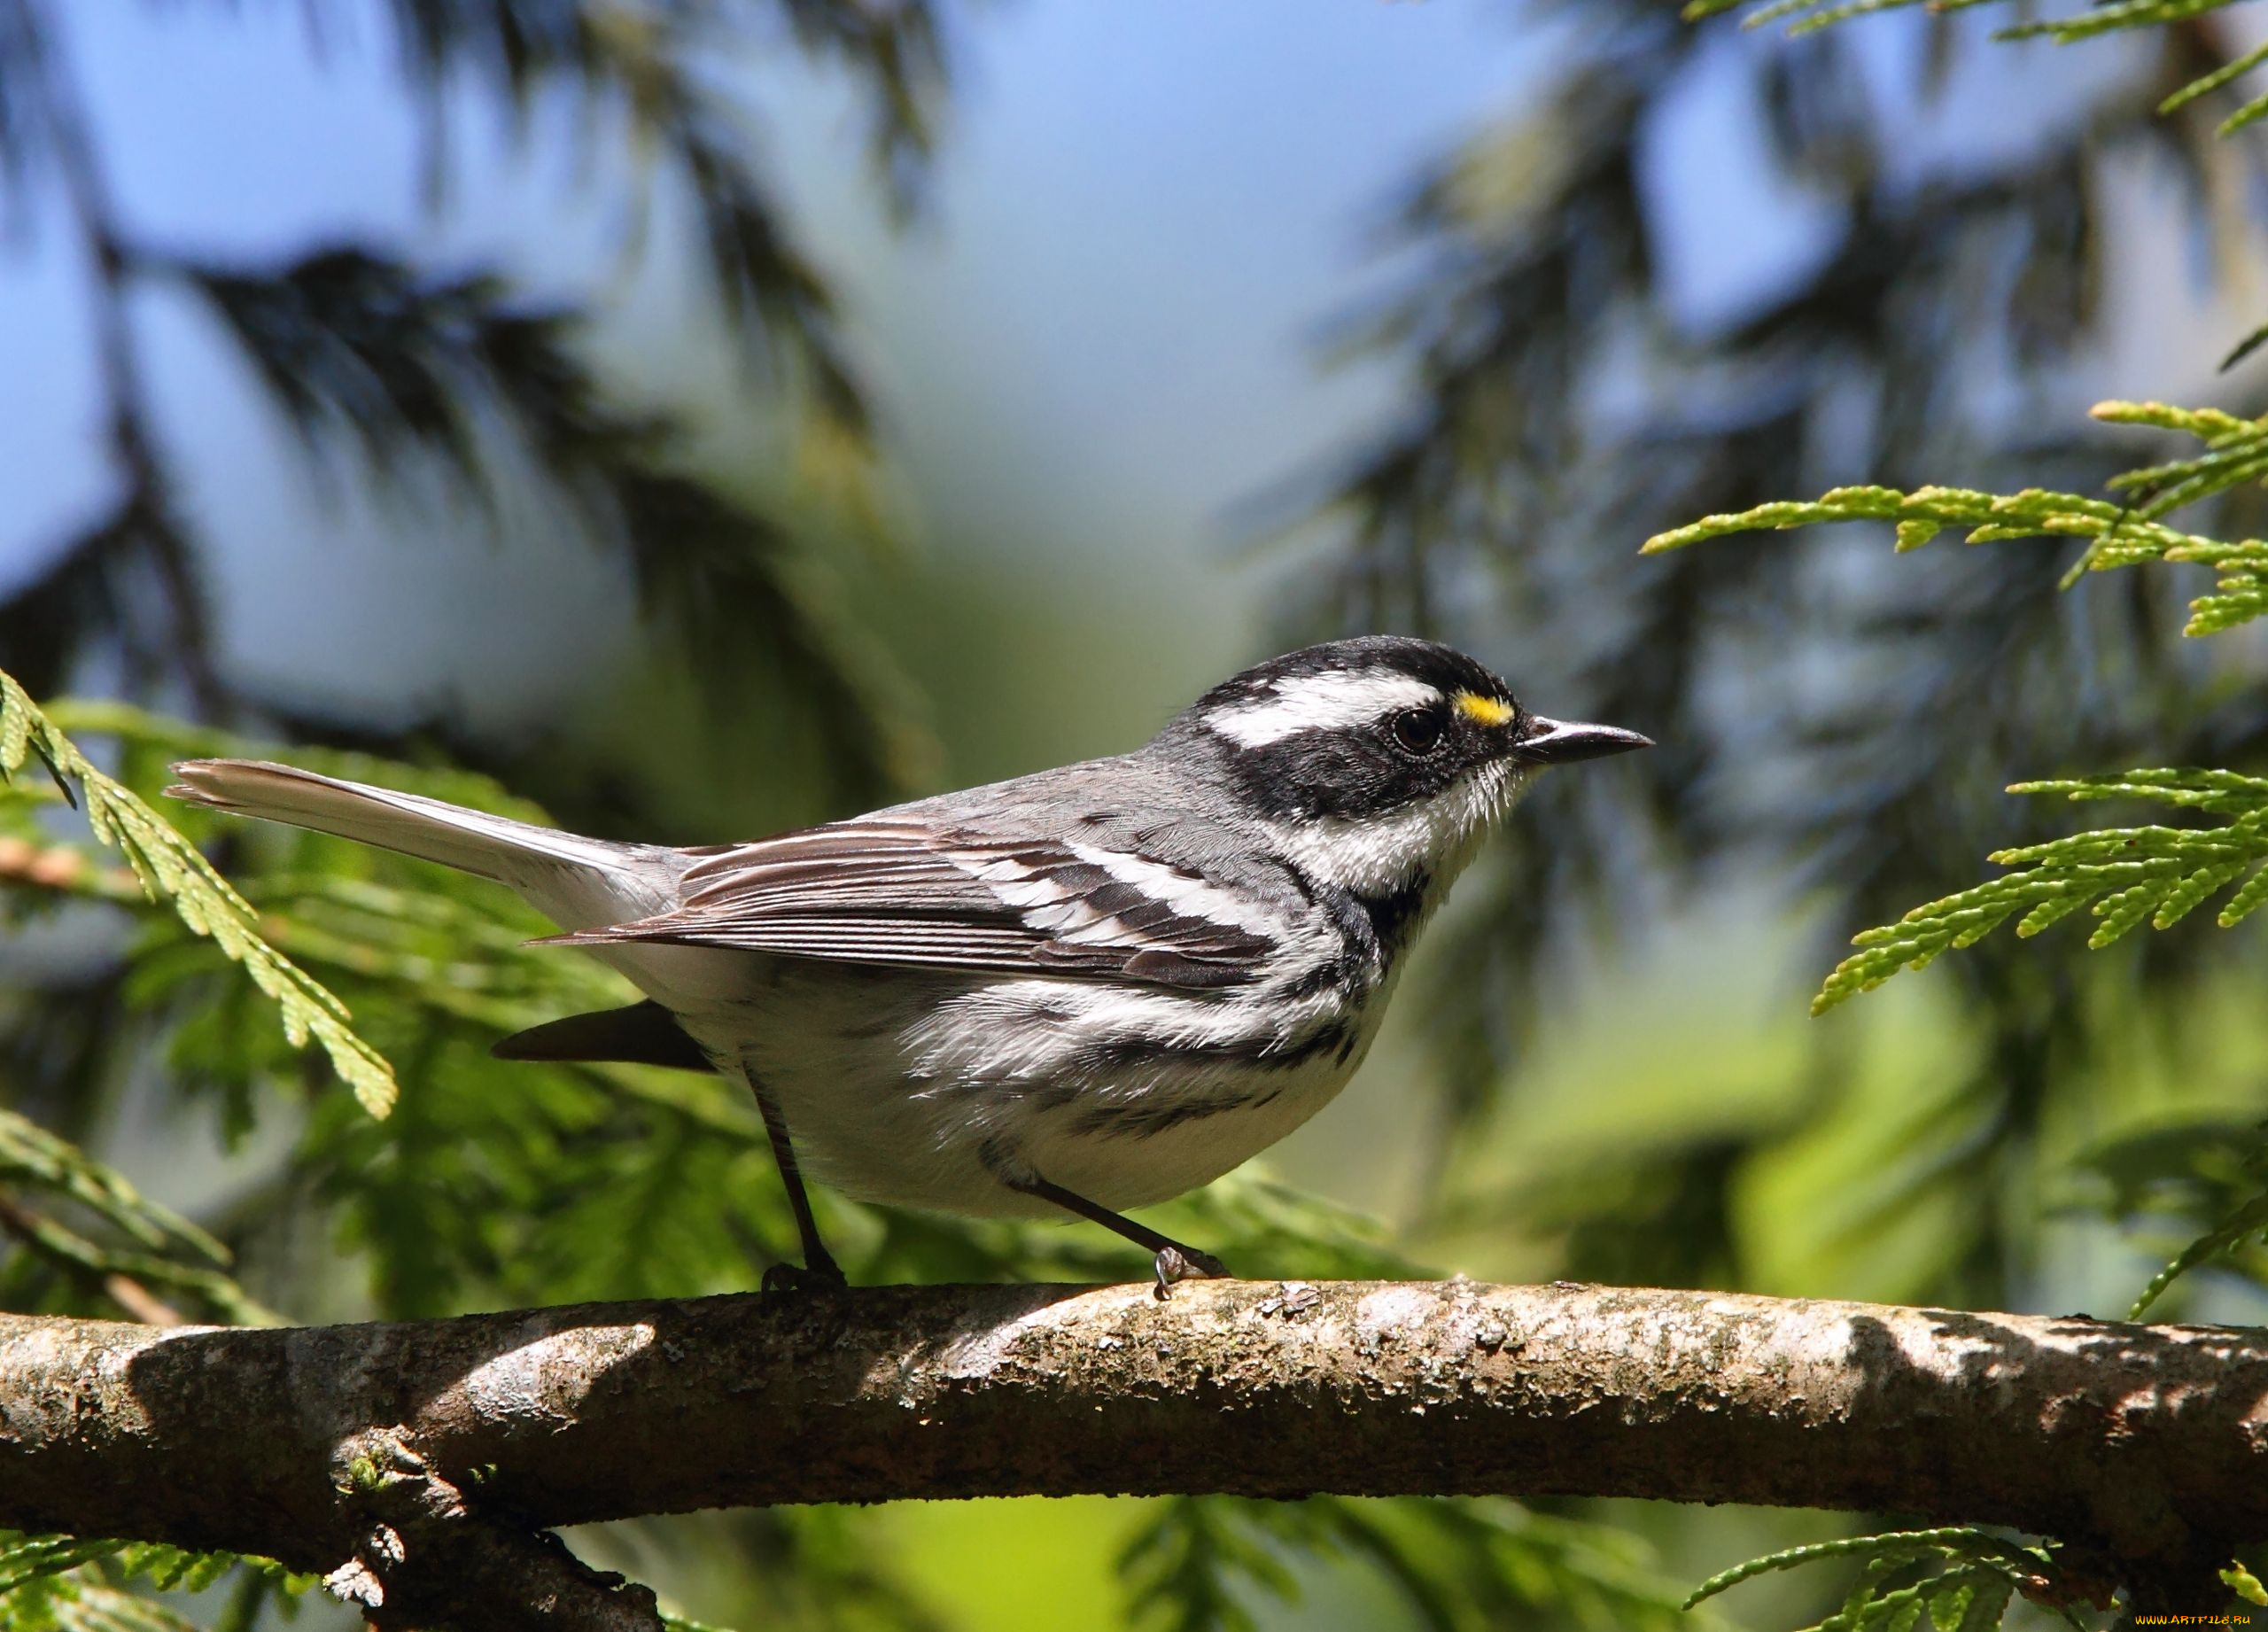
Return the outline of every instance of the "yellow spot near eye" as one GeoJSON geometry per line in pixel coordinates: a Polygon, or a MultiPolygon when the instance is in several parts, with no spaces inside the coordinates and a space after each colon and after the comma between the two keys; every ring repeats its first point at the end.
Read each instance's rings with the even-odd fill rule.
{"type": "Polygon", "coordinates": [[[1518,712],[1513,706],[1495,697],[1466,691],[1457,693],[1453,701],[1459,711],[1479,724],[1488,727],[1501,727],[1511,723],[1518,712]]]}

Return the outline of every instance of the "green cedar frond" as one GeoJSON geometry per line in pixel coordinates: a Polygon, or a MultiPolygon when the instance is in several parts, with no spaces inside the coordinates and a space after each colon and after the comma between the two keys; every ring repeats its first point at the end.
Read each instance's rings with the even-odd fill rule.
{"type": "Polygon", "coordinates": [[[87,1540],[60,1535],[27,1535],[0,1530],[0,1598],[11,1594],[28,1581],[64,1574],[120,1549],[125,1543],[87,1540]]]}
{"type": "Polygon", "coordinates": [[[659,1613],[659,1619],[666,1632],[729,1632],[729,1628],[724,1628],[682,1615],[664,1608],[659,1613]]]}
{"type": "Polygon", "coordinates": [[[2268,1193],[2264,1192],[2186,1247],[2154,1276],[2131,1307],[2126,1318],[2139,1321],[2173,1282],[2186,1272],[2268,1229],[2268,1193]]]}
{"type": "Polygon", "coordinates": [[[2224,120],[2217,128],[2217,134],[2226,136],[2254,124],[2268,114],[2268,94],[2264,94],[2247,102],[2224,120]]]}
{"type": "Polygon", "coordinates": [[[1793,1548],[1745,1562],[1705,1581],[1686,1600],[1688,1608],[1754,1577],[1837,1557],[1862,1560],[1858,1576],[1837,1611],[1806,1632],[1915,1632],[1925,1612],[1933,1632],[1986,1632],[1998,1626],[2018,1589],[2046,1588],[2052,1597],[2056,1579],[2053,1548],[2020,1545],[1972,1527],[1946,1527],[1866,1535],[1793,1548]],[[1920,1579],[1904,1579],[1920,1570],[1920,1579]]]}
{"type": "Polygon", "coordinates": [[[1918,0],[1844,0],[1844,3],[1806,12],[1790,23],[1788,32],[1792,38],[1818,31],[1856,17],[1880,12],[1903,9],[1916,4],[1918,0]]]}
{"type": "MultiPolygon", "coordinates": [[[[157,1592],[201,1593],[214,1587],[233,1572],[242,1572],[245,1589],[222,1620],[244,1622],[237,1605],[280,1597],[287,1615],[299,1598],[321,1584],[319,1575],[294,1572],[272,1559],[255,1555],[184,1550],[169,1544],[0,1531],[0,1626],[19,1632],[199,1632],[195,1623],[165,1604],[126,1589],[140,1583],[157,1592]]],[[[660,1617],[668,1632],[726,1632],[666,1610],[660,1617]]]]}
{"type": "Polygon", "coordinates": [[[2255,329],[2237,343],[2221,360],[2218,366],[2218,372],[2226,373],[2248,358],[2264,344],[2268,344],[2268,323],[2255,329]]]}
{"type": "Polygon", "coordinates": [[[2218,1572],[2219,1577],[2240,1600],[2260,1606],[2268,1606],[2268,1589],[2241,1563],[2234,1563],[2229,1567],[2218,1572]]]}
{"type": "Polygon", "coordinates": [[[2061,43],[2070,43],[2119,30],[2182,21],[2235,4],[2237,0],[2111,0],[2068,17],[2021,23],[2001,31],[1997,37],[2007,40],[2047,36],[2061,43]]]}
{"type": "Polygon", "coordinates": [[[2214,1263],[2258,1283],[2268,1277],[2268,1255],[2251,1245],[2268,1230],[2268,1126],[2239,1117],[2205,1115],[2170,1121],[2152,1121],[2096,1145],[2083,1156],[2083,1164],[2100,1185],[2087,1203],[2111,1221],[2126,1222],[2145,1216],[2179,1224],[2193,1240],[2146,1286],[2127,1316],[2140,1320],[2176,1279],[2197,1268],[2214,1263]]]}
{"type": "Polygon", "coordinates": [[[2157,111],[2162,114],[2170,113],[2201,96],[2210,93],[2268,61],[2268,42],[2264,42],[2214,70],[2190,82],[2170,95],[2160,103],[2157,111]]]}
{"type": "Polygon", "coordinates": [[[1731,534],[1853,521],[1890,523],[1899,551],[1920,548],[1946,527],[1966,528],[1971,544],[2033,537],[2077,537],[2093,540],[2071,577],[2160,560],[2210,565],[2219,576],[2216,592],[2194,600],[2185,634],[2198,636],[2218,633],[2268,613],[2268,540],[2225,542],[2167,527],[2161,517],[2213,494],[2268,477],[2268,420],[2245,420],[2214,410],[2180,409],[2160,404],[2111,401],[2092,410],[2098,420],[2185,431],[2206,442],[2208,452],[2199,458],[2140,469],[2117,478],[2111,485],[2135,496],[2125,503],[2036,488],[2001,496],[1968,489],[1929,486],[1907,493],[1874,486],[1832,489],[1814,502],[1781,501],[1706,518],[1649,538],[1641,553],[1658,554],[1731,534]]]}
{"type": "Polygon", "coordinates": [[[71,782],[77,783],[94,835],[122,854],[150,898],[168,901],[182,921],[239,964],[281,1012],[284,1033],[295,1047],[315,1040],[371,1116],[384,1117],[395,1101],[397,1089],[389,1064],[350,1028],[346,1005],[266,942],[252,908],[186,839],[132,791],[103,773],[43,713],[12,678],[0,672],[0,776],[12,779],[29,756],[36,755],[68,796],[71,782]]]}
{"type": "Polygon", "coordinates": [[[2090,903],[2098,922],[2087,944],[2092,951],[2109,946],[2146,921],[2167,929],[2249,869],[2255,869],[2218,914],[2220,926],[2232,928],[2268,899],[2268,780],[2216,770],[2150,768],[2105,777],[2014,784],[2010,793],[2063,795],[2075,801],[2121,798],[2147,799],[2233,820],[2218,828],[2150,827],[2087,830],[2041,843],[1996,851],[1989,859],[2012,870],[2002,876],[1915,908],[1895,923],[1866,930],[1852,939],[1859,950],[1832,970],[1811,1005],[1815,1015],[1909,968],[1922,968],[1945,951],[1969,947],[2014,916],[2018,935],[2028,937],[2090,903]]]}
{"type": "Polygon", "coordinates": [[[51,1610],[57,1632],[201,1632],[195,1623],[160,1602],[92,1581],[78,1582],[70,1593],[56,1595],[51,1610]]]}
{"type": "Polygon", "coordinates": [[[1953,1552],[1972,1557],[1981,1548],[2004,1557],[2015,1552],[2031,1558],[2031,1552],[1971,1526],[1959,1526],[1854,1536],[1793,1547],[1745,1561],[1703,1581],[1683,1601],[1688,1609],[1757,1576],[1835,1558],[1916,1558],[1937,1552],[1953,1552]]]}
{"type": "Polygon", "coordinates": [[[266,1593],[295,1599],[318,1585],[319,1577],[292,1572],[273,1559],[245,1554],[186,1550],[168,1544],[0,1532],[0,1627],[45,1632],[196,1632],[192,1622],[160,1603],[124,1589],[139,1581],[158,1591],[198,1592],[213,1587],[232,1571],[240,1571],[266,1593]]]}

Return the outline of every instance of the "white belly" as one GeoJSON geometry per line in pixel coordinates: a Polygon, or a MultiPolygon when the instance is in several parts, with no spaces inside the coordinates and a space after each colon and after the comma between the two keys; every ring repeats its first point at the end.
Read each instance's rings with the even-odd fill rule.
{"type": "Polygon", "coordinates": [[[1284,1005],[1294,1044],[1254,1056],[1229,1047],[1243,1029],[1223,1002],[1084,981],[911,972],[709,953],[736,962],[739,991],[724,999],[713,972],[693,1004],[679,990],[658,994],[713,1055],[740,1058],[777,1100],[805,1169],[819,1180],[861,1199],[974,1216],[1056,1216],[1056,1208],[1012,1189],[1009,1179],[1039,1177],[1115,1210],[1164,1200],[1206,1184],[1290,1133],[1338,1093],[1365,1053],[1385,1004],[1380,991],[1357,1022],[1332,1030],[1321,1003],[1284,1005]],[[1148,1046],[1169,1036],[1181,1046],[1163,1053],[1148,1046]]]}

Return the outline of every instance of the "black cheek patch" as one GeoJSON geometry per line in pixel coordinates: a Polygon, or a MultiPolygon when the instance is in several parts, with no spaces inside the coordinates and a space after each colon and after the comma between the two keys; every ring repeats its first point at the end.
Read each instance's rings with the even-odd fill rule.
{"type": "Polygon", "coordinates": [[[1265,815],[1277,820],[1332,817],[1359,820],[1385,814],[1446,787],[1457,773],[1447,753],[1418,759],[1391,746],[1381,735],[1313,729],[1235,754],[1230,762],[1246,797],[1265,815]]]}

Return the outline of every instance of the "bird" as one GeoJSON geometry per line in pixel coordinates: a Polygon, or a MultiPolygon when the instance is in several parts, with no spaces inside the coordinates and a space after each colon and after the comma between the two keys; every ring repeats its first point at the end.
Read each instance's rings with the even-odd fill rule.
{"type": "Polygon", "coordinates": [[[269,762],[212,758],[180,763],[170,795],[199,805],[353,839],[503,883],[560,928],[535,944],[579,949],[615,968],[645,996],[638,1004],[541,1023],[493,1045],[505,1060],[626,1061],[713,1070],[744,1081],[757,1104],[798,1230],[803,1263],[773,1264],[759,1283],[769,1293],[846,1286],[816,1226],[804,1175],[861,1200],[965,1216],[1084,1217],[1152,1252],[1157,1296],[1185,1277],[1229,1275],[1221,1260],[1123,1215],[1204,1185],[1293,1131],[1336,1096],[1365,1057],[1415,939],[1487,835],[1544,768],[1653,746],[1639,733],[1534,714],[1487,667],[1449,647],[1410,636],[1373,635],[1317,643],[1258,664],[1215,686],[1138,749],[750,842],[682,848],[596,839],[269,762]]]}

